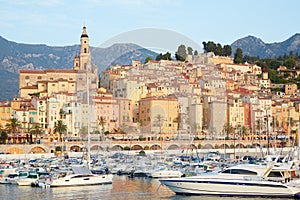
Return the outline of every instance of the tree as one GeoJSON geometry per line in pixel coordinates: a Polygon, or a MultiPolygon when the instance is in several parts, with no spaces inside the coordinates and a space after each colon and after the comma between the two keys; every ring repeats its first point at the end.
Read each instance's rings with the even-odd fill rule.
{"type": "Polygon", "coordinates": [[[212,41],[208,41],[207,46],[207,52],[214,52],[216,55],[216,48],[217,48],[215,43],[212,41]]]}
{"type": "Polygon", "coordinates": [[[260,146],[261,144],[260,145],[261,139],[261,131],[263,127],[263,121],[261,119],[257,119],[259,120],[256,120],[255,129],[257,133],[258,131],[259,137],[258,135],[259,141],[260,146]]]}
{"type": "Polygon", "coordinates": [[[5,144],[7,139],[8,139],[8,137],[7,133],[3,130],[1,130],[1,143],[4,144],[5,144]]]}
{"type": "Polygon", "coordinates": [[[162,60],[163,55],[162,54],[162,53],[158,54],[157,53],[156,60],[158,61],[162,60]]]}
{"type": "Polygon", "coordinates": [[[291,58],[290,58],[286,60],[285,60],[283,64],[285,66],[289,69],[294,69],[296,67],[296,63],[295,59],[291,58]]]}
{"type": "Polygon", "coordinates": [[[162,55],[162,60],[172,60],[171,55],[172,54],[168,52],[162,55]]]}
{"type": "Polygon", "coordinates": [[[218,55],[223,56],[223,49],[222,45],[218,43],[216,46],[215,51],[214,50],[215,55],[218,55]]]}
{"type": "Polygon", "coordinates": [[[42,132],[41,127],[37,124],[33,124],[35,125],[31,128],[30,132],[31,134],[35,134],[35,137],[37,143],[38,134],[39,136],[42,132]]]}
{"type": "Polygon", "coordinates": [[[175,54],[176,60],[183,61],[185,61],[187,55],[186,50],[186,49],[185,45],[181,44],[178,48],[178,50],[175,54]]]}
{"type": "Polygon", "coordinates": [[[146,64],[147,63],[151,60],[153,60],[152,57],[150,57],[150,56],[146,58],[144,63],[146,64]]]}
{"type": "Polygon", "coordinates": [[[162,139],[163,141],[162,134],[162,130],[163,122],[165,121],[164,117],[160,114],[159,114],[155,116],[155,120],[158,124],[159,122],[159,128],[160,128],[159,132],[160,136],[159,138],[161,143],[161,151],[162,149],[162,139]]]}
{"type": "Polygon", "coordinates": [[[98,125],[99,125],[101,129],[100,130],[100,140],[104,132],[104,127],[106,123],[106,121],[104,117],[103,116],[99,117],[98,115],[98,125]]]}
{"type": "Polygon", "coordinates": [[[224,45],[223,50],[223,55],[226,56],[231,56],[232,52],[232,49],[230,45],[224,45]]]}
{"type": "Polygon", "coordinates": [[[243,139],[245,135],[246,137],[249,133],[249,129],[245,126],[242,126],[240,132],[241,130],[240,134],[241,132],[241,136],[243,139]]]}
{"type": "Polygon", "coordinates": [[[54,127],[53,131],[55,132],[53,133],[59,133],[61,142],[62,142],[62,134],[64,134],[67,130],[67,124],[66,126],[62,120],[58,120],[54,127]]]}
{"type": "Polygon", "coordinates": [[[198,55],[198,51],[196,49],[194,52],[194,55],[198,55]]]}
{"type": "Polygon", "coordinates": [[[11,118],[10,120],[9,118],[9,123],[7,124],[6,125],[7,130],[9,131],[13,138],[13,143],[17,142],[15,140],[15,136],[17,132],[18,128],[21,128],[21,124],[18,120],[17,118],[11,118]]]}
{"type": "Polygon", "coordinates": [[[88,130],[87,126],[82,126],[79,131],[79,134],[82,139],[87,137],[87,134],[88,130]]]}
{"type": "Polygon", "coordinates": [[[168,52],[164,54],[161,53],[156,56],[156,60],[158,61],[163,60],[172,60],[171,55],[172,54],[168,52]]]}
{"type": "Polygon", "coordinates": [[[193,55],[193,51],[192,47],[187,47],[188,55],[193,55]]]}
{"type": "Polygon", "coordinates": [[[207,50],[208,46],[207,48],[207,42],[204,41],[202,42],[203,46],[204,53],[205,53],[209,52],[207,50]]]}
{"type": "Polygon", "coordinates": [[[234,63],[241,64],[243,61],[243,53],[241,48],[237,48],[236,51],[235,55],[234,56],[234,63]]]}
{"type": "Polygon", "coordinates": [[[234,130],[233,126],[228,122],[226,122],[223,127],[223,131],[226,133],[226,137],[228,138],[230,133],[232,133],[234,130]]]}

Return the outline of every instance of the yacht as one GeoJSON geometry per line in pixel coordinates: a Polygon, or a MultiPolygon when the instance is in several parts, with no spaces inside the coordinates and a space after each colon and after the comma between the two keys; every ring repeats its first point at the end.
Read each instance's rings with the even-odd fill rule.
{"type": "Polygon", "coordinates": [[[39,179],[39,177],[37,173],[35,172],[29,172],[28,176],[23,178],[20,178],[15,180],[18,185],[21,186],[31,186],[31,184],[39,179]]]}
{"type": "Polygon", "coordinates": [[[300,192],[300,184],[292,184],[288,181],[292,178],[289,170],[281,169],[278,168],[274,171],[272,166],[268,167],[268,166],[246,164],[244,165],[238,165],[230,167],[216,174],[204,174],[197,176],[180,178],[160,179],[160,182],[177,194],[202,195],[236,196],[249,196],[272,197],[296,197],[300,192]]]}
{"type": "Polygon", "coordinates": [[[163,169],[156,170],[150,173],[149,177],[156,178],[176,178],[184,176],[182,172],[178,170],[174,170],[165,168],[161,168],[163,169]]]}
{"type": "Polygon", "coordinates": [[[90,170],[86,167],[73,167],[72,169],[73,173],[60,173],[58,177],[56,179],[55,177],[51,178],[51,181],[46,183],[46,184],[51,186],[49,187],[54,187],[73,186],[96,185],[99,184],[111,184],[112,182],[113,175],[111,174],[102,174],[100,175],[96,174],[92,174],[90,170]]]}

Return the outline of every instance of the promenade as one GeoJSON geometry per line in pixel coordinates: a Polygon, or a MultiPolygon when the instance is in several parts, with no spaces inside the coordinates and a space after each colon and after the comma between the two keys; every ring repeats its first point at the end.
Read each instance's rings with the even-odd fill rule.
{"type": "MultiPolygon", "coordinates": [[[[238,152],[259,152],[263,149],[265,149],[264,152],[284,151],[288,151],[292,147],[287,147],[283,148],[274,146],[274,141],[270,142],[268,151],[267,145],[268,147],[267,141],[260,141],[236,140],[196,140],[192,142],[188,140],[152,141],[137,141],[106,140],[104,141],[90,141],[90,151],[92,152],[132,150],[130,151],[153,150],[189,150],[193,150],[193,151],[197,149],[204,152],[213,151],[217,150],[221,152],[231,153],[238,152]],[[259,143],[261,145],[261,149],[259,143]]],[[[14,144],[0,145],[0,154],[41,154],[54,153],[57,151],[57,147],[60,147],[63,152],[86,152],[88,147],[87,141],[71,141],[67,142],[44,142],[40,144],[14,144]]],[[[278,144],[279,140],[275,143],[278,144]]]]}

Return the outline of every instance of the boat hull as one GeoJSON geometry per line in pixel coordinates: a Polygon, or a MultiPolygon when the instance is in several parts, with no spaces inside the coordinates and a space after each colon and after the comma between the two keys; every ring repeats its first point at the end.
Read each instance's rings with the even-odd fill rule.
{"type": "Polygon", "coordinates": [[[49,187],[59,187],[76,186],[95,185],[107,184],[111,184],[112,182],[113,175],[109,174],[107,175],[103,175],[95,176],[87,178],[80,178],[68,177],[56,179],[52,181],[49,185],[51,186],[49,187]]]}
{"type": "Polygon", "coordinates": [[[205,179],[201,180],[197,179],[160,179],[160,182],[167,187],[177,194],[194,195],[207,195],[230,196],[248,196],[271,197],[293,197],[300,192],[300,188],[294,187],[290,187],[286,185],[280,183],[264,181],[257,182],[255,181],[249,181],[237,180],[233,181],[227,180],[225,181],[220,179],[213,180],[205,179]]]}

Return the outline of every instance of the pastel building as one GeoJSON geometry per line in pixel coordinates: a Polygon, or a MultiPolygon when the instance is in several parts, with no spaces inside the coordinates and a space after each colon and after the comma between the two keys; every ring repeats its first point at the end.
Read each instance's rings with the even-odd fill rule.
{"type": "Polygon", "coordinates": [[[178,103],[177,99],[173,96],[160,97],[156,97],[150,96],[152,97],[146,97],[141,99],[139,103],[139,118],[141,125],[141,129],[142,133],[163,134],[176,134],[178,129],[178,124],[177,120],[178,116],[178,103]]]}
{"type": "Polygon", "coordinates": [[[98,72],[97,67],[91,65],[91,56],[89,46],[89,39],[86,31],[86,27],[83,27],[83,31],[80,39],[81,43],[80,54],[75,56],[74,60],[73,69],[56,69],[34,70],[20,70],[19,75],[19,84],[20,94],[19,94],[21,98],[30,98],[34,95],[39,96],[51,96],[51,94],[61,92],[74,93],[86,90],[86,76],[88,73],[90,86],[89,86],[91,90],[95,90],[98,85],[98,72]]]}

